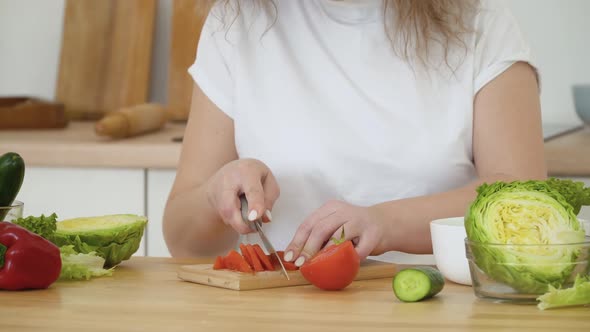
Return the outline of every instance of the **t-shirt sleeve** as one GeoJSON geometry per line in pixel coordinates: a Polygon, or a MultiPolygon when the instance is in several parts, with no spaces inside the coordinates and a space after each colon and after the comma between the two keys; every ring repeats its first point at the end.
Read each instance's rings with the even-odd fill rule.
{"type": "Polygon", "coordinates": [[[476,20],[476,31],[475,50],[474,57],[475,61],[474,80],[474,94],[507,69],[513,64],[520,61],[527,62],[537,71],[537,67],[532,57],[530,47],[525,39],[515,18],[507,7],[500,1],[495,0],[491,1],[483,1],[479,14],[476,20]]]}
{"type": "Polygon", "coordinates": [[[189,67],[188,71],[195,82],[214,104],[222,111],[230,117],[234,118],[234,79],[232,71],[231,59],[233,53],[232,46],[227,37],[231,31],[229,26],[223,22],[224,15],[223,9],[216,5],[211,10],[205,21],[200,35],[195,62],[189,67]]]}

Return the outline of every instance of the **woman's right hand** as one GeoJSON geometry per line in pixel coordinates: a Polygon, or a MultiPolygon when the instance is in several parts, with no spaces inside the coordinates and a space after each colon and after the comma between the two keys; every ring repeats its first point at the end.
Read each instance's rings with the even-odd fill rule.
{"type": "Polygon", "coordinates": [[[253,232],[242,219],[239,195],[244,193],[248,202],[248,219],[252,221],[260,218],[265,222],[270,222],[272,218],[270,211],[280,194],[279,186],[270,169],[261,161],[254,159],[238,159],[228,163],[221,168],[211,177],[207,184],[207,196],[210,204],[219,214],[225,224],[231,227],[240,234],[245,234],[253,232]]]}

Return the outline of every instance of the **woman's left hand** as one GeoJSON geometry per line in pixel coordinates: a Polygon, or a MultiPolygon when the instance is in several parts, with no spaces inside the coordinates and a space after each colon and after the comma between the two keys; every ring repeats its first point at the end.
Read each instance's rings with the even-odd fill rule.
{"type": "Polygon", "coordinates": [[[356,247],[357,252],[362,260],[370,255],[378,255],[385,252],[387,246],[384,240],[388,238],[389,228],[384,218],[375,207],[362,207],[335,200],[327,203],[312,213],[299,227],[292,241],[285,250],[285,261],[295,261],[295,266],[301,266],[304,262],[312,257],[328,243],[332,237],[340,239],[342,228],[344,228],[345,240],[352,240],[356,247]]]}

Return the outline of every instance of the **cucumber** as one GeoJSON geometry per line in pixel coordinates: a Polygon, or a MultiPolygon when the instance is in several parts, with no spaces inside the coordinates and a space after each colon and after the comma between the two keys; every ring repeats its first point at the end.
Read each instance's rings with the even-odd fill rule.
{"type": "MultiPolygon", "coordinates": [[[[24,179],[25,169],[25,162],[19,154],[12,152],[8,152],[1,156],[0,157],[0,207],[10,206],[13,202],[19,192],[24,179]]],[[[0,210],[0,221],[2,221],[8,212],[8,210],[0,210]]]]}
{"type": "Polygon", "coordinates": [[[394,277],[392,282],[392,286],[394,293],[398,299],[404,302],[415,302],[424,300],[432,297],[439,293],[444,288],[444,278],[438,269],[428,266],[415,266],[417,267],[408,268],[400,270],[394,277]]]}

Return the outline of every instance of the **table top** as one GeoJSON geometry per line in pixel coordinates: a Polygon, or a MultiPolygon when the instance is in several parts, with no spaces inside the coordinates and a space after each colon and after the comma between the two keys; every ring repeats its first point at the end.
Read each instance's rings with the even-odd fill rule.
{"type": "Polygon", "coordinates": [[[234,291],[185,282],[177,278],[176,272],[180,265],[201,263],[205,260],[143,257],[134,257],[116,268],[113,276],[74,282],[58,281],[46,290],[12,292],[0,291],[0,331],[194,331],[198,330],[221,331],[349,331],[391,330],[434,331],[497,331],[502,330],[525,331],[590,331],[590,307],[576,307],[541,311],[534,305],[522,305],[498,303],[476,298],[470,287],[447,282],[442,292],[430,300],[414,303],[403,303],[396,299],[392,291],[390,278],[355,282],[343,291],[331,292],[323,291],[311,286],[300,286],[250,291],[234,291]]]}

